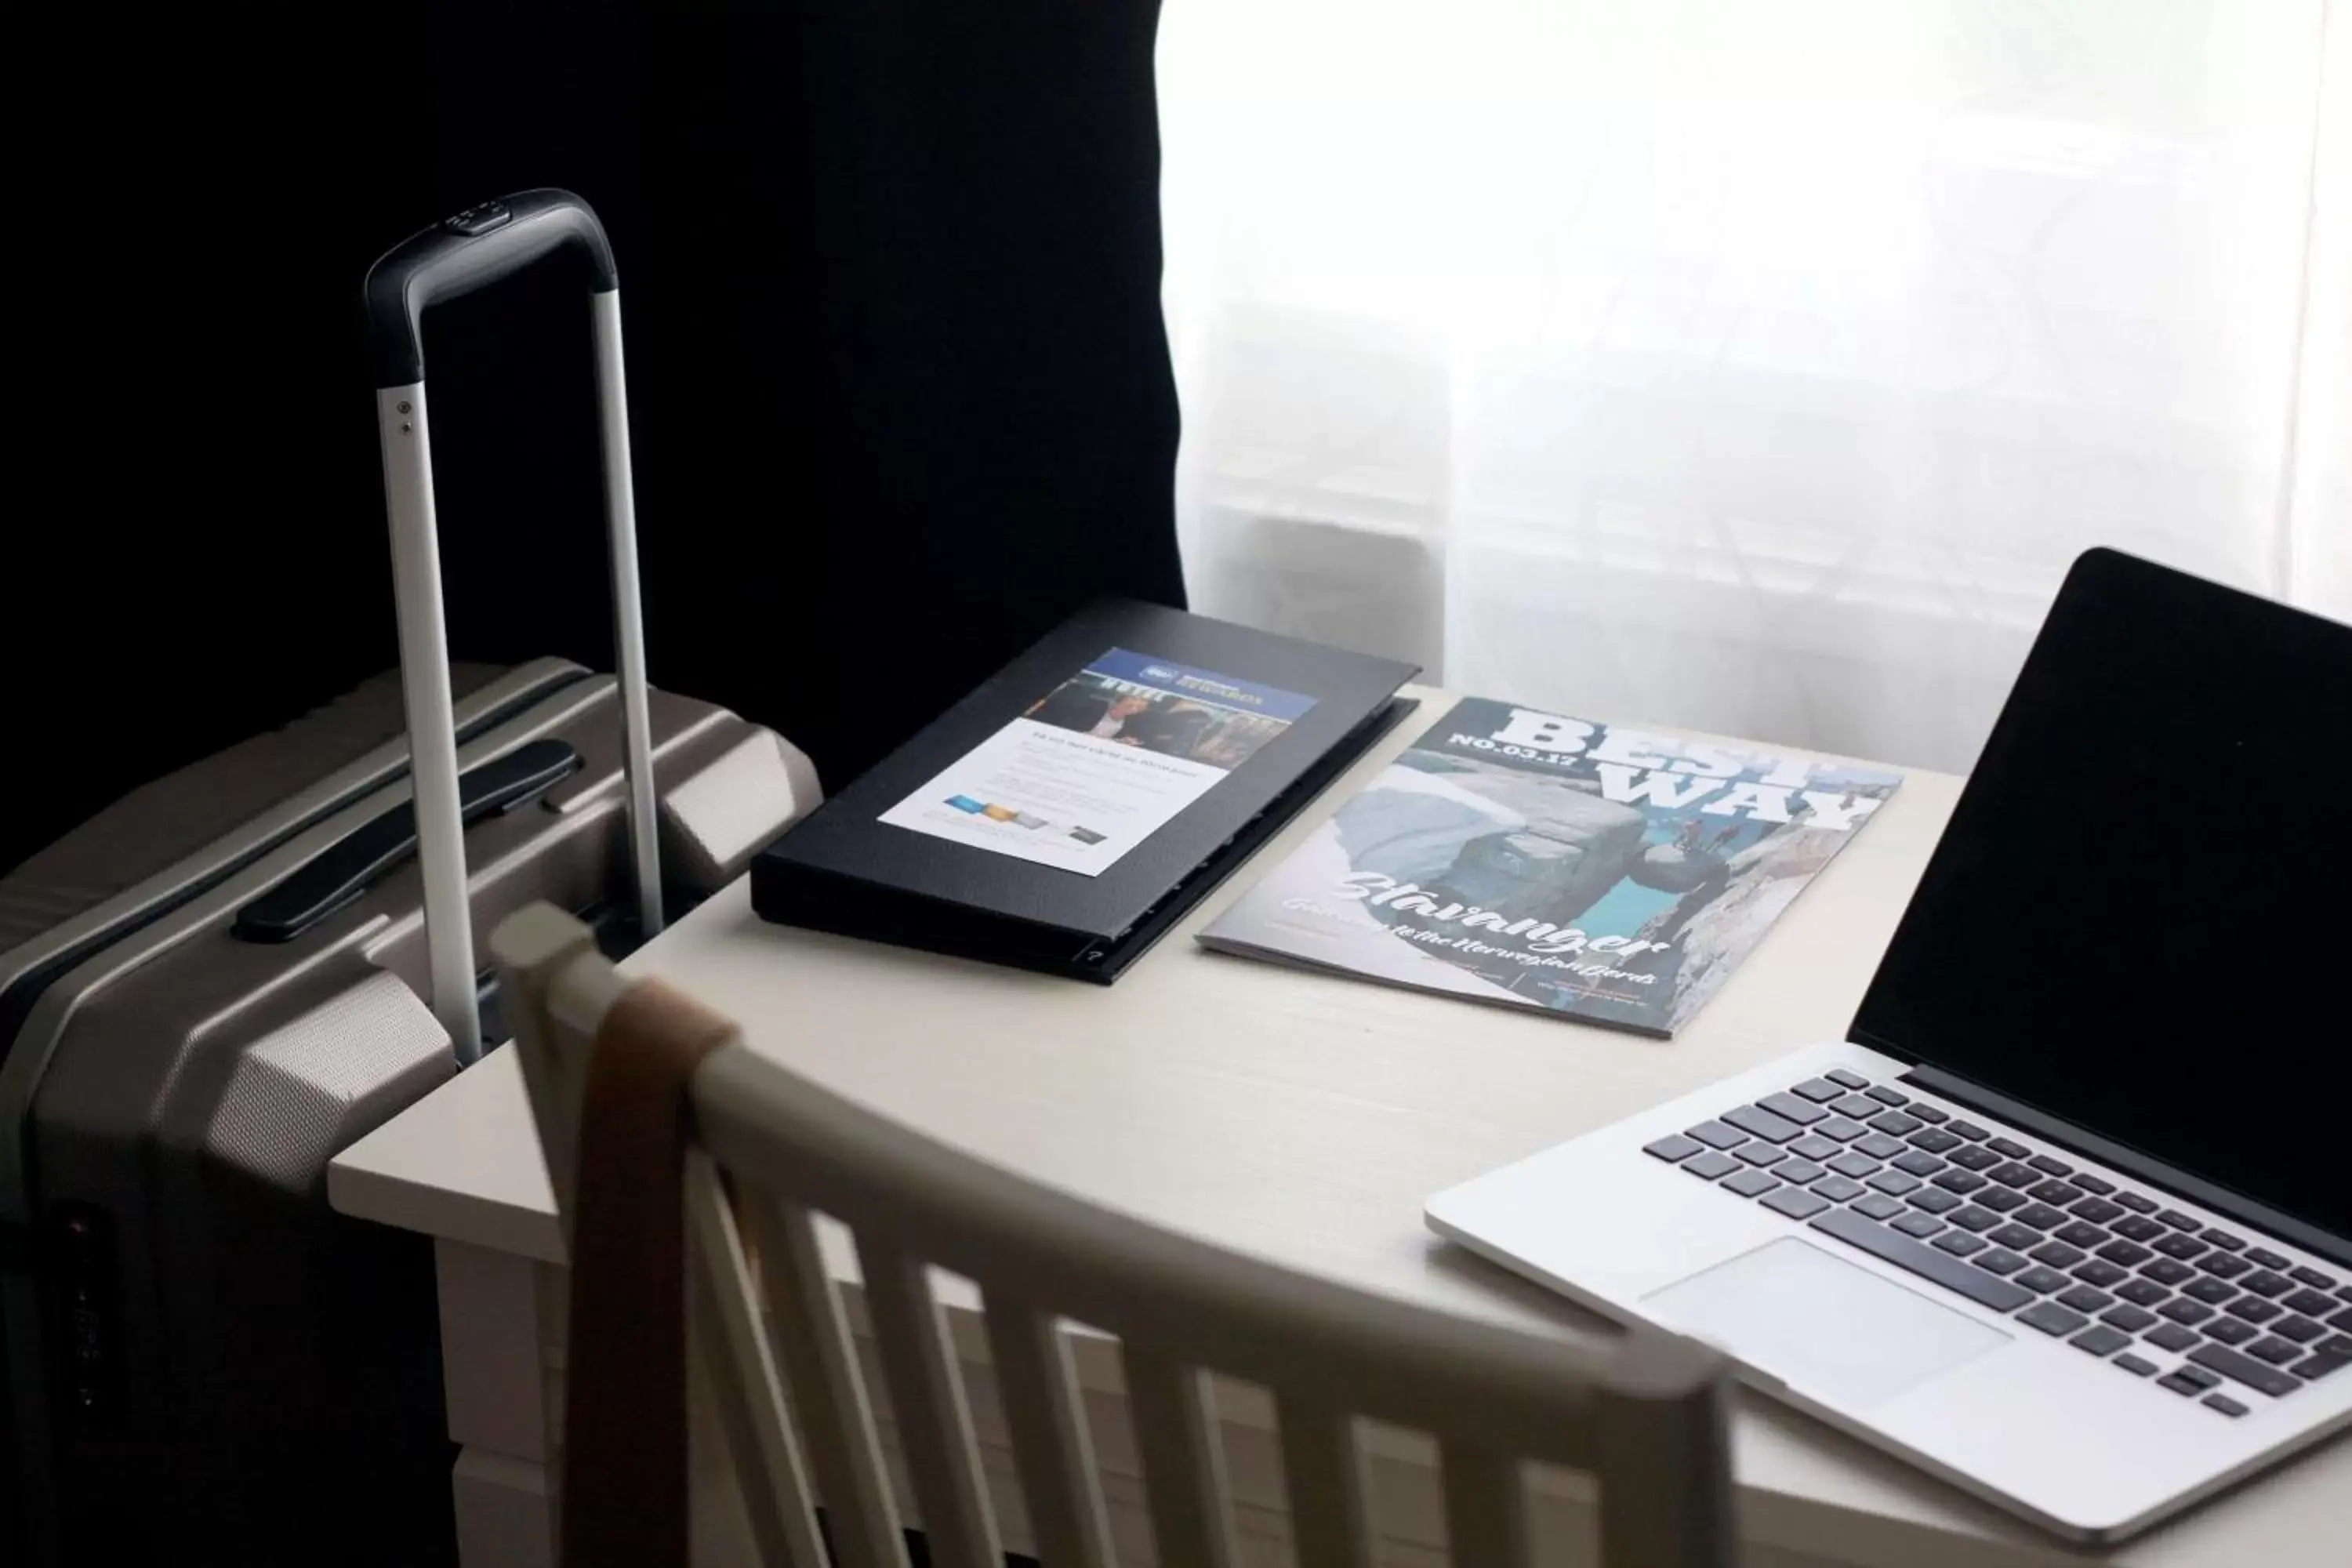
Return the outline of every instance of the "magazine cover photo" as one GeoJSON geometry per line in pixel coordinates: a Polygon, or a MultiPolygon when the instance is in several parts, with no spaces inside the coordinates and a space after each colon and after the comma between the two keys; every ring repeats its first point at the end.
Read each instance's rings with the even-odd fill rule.
{"type": "Polygon", "coordinates": [[[1709,999],[1775,918],[1895,790],[1900,774],[1796,753],[1758,754],[1473,698],[1458,704],[1201,935],[1209,947],[1559,1014],[1655,1035],[1671,1035],[1709,999]]]}

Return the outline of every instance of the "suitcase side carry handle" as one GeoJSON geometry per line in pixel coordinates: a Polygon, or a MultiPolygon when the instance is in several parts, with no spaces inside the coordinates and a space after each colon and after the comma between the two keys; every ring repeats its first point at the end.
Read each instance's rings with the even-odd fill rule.
{"type": "Polygon", "coordinates": [[[617,279],[604,231],[589,205],[566,191],[539,188],[478,205],[416,234],[377,259],[365,287],[390,534],[433,1011],[449,1035],[460,1067],[478,1059],[481,1040],[419,329],[423,311],[434,303],[496,282],[551,255],[576,248],[587,257],[626,776],[626,818],[640,930],[647,939],[662,930],[661,891],[617,279]]]}

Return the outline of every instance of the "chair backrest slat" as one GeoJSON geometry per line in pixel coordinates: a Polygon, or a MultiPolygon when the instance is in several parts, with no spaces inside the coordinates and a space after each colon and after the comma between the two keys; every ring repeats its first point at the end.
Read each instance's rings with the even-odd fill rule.
{"type": "Polygon", "coordinates": [[[985,1317],[998,1388],[1013,1439],[1018,1473],[1030,1517],[1036,1557],[1059,1568],[1112,1568],[1108,1534],[1092,1443],[1077,1397],[1066,1345],[1055,1316],[998,1289],[986,1296],[985,1317]]]}
{"type": "Polygon", "coordinates": [[[824,1266],[814,1215],[801,1204],[754,1195],[738,1210],[748,1215],[782,1366],[808,1445],[811,1466],[828,1507],[831,1542],[842,1568],[907,1568],[908,1557],[873,1414],[840,1299],[824,1266]]]}
{"type": "Polygon", "coordinates": [[[1125,1380],[1131,1421],[1144,1465],[1148,1505],[1160,1563],[1202,1568],[1236,1568],[1241,1557],[1233,1537],[1230,1492],[1206,1373],[1129,1342],[1122,1347],[1125,1380]]]}
{"type": "MultiPolygon", "coordinates": [[[[794,1437],[804,1438],[843,1568],[904,1568],[897,1510],[877,1431],[881,1391],[869,1387],[817,1244],[816,1214],[845,1224],[854,1237],[895,1436],[932,1561],[948,1568],[1001,1568],[1001,1546],[958,1359],[929,1282],[934,1265],[978,1284],[1020,1485],[1045,1568],[1108,1568],[1111,1556],[1096,1456],[1063,1322],[1082,1322],[1118,1339],[1158,1558],[1173,1568],[1235,1568],[1239,1558],[1210,1371],[1263,1384],[1274,1394],[1297,1558],[1307,1568],[1358,1568],[1372,1562],[1374,1536],[1360,1419],[1424,1431],[1440,1444],[1447,1530],[1457,1568],[1523,1568],[1531,1547],[1526,1471],[1530,1461],[1586,1469],[1600,1480],[1602,1562],[1642,1568],[1728,1568],[1736,1557],[1727,1444],[1730,1381],[1721,1356],[1689,1340],[1643,1329],[1601,1350],[1421,1308],[1214,1247],[1090,1205],[938,1143],[790,1072],[737,1043],[703,1058],[690,1086],[696,1152],[689,1161],[698,1331],[724,1354],[720,1411],[746,1490],[767,1489],[774,1506],[752,1516],[772,1561],[803,1562],[812,1501],[794,1437]],[[768,1336],[736,1216],[750,1226],[774,1337],[768,1336]]],[[[491,941],[519,1012],[524,1073],[568,1225],[579,1087],[603,1016],[626,986],[570,917],[537,907],[509,919],[491,941]]]]}
{"type": "Polygon", "coordinates": [[[1356,1441],[1353,1418],[1343,1410],[1278,1392],[1276,1403],[1281,1451],[1290,1504],[1296,1554],[1300,1564],[1330,1564],[1334,1568],[1372,1568],[1371,1524],[1367,1507],[1364,1453],[1356,1441]]]}
{"type": "Polygon", "coordinates": [[[1456,1563],[1499,1568],[1529,1568],[1531,1549],[1523,1467],[1514,1455],[1457,1440],[1443,1445],[1442,1469],[1449,1552],[1456,1563]]]}
{"type": "Polygon", "coordinates": [[[943,1568],[1002,1568],[1002,1552],[973,1434],[967,1397],[924,1263],[867,1231],[856,1237],[867,1304],[889,1387],[891,1404],[933,1563],[943,1568]]]}
{"type": "Polygon", "coordinates": [[[692,1284],[703,1353],[717,1409],[737,1462],[740,1489],[763,1561],[801,1568],[826,1568],[827,1558],[816,1529],[814,1500],[786,1412],[782,1386],[757,1315],[757,1298],[733,1217],[714,1165],[698,1149],[688,1153],[683,1195],[689,1230],[688,1256],[698,1268],[692,1284]]]}

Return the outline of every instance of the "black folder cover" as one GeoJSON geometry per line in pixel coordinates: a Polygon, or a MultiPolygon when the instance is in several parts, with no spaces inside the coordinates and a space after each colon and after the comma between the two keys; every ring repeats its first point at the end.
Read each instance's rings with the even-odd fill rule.
{"type": "Polygon", "coordinates": [[[1108,983],[1413,706],[1393,694],[1418,668],[1140,603],[1107,599],[1066,622],[761,852],[751,869],[753,908],[766,920],[1108,983]],[[881,816],[1112,648],[1311,697],[1314,705],[1170,820],[1095,877],[882,823],[881,816]]]}

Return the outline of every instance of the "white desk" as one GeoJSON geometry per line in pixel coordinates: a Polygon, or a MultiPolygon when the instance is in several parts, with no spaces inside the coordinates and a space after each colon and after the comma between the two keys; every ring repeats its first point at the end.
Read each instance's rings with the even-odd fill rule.
{"type": "MultiPolygon", "coordinates": [[[[1114,987],[1105,989],[763,924],[739,881],[635,956],[626,968],[666,975],[742,1022],[751,1047],[929,1133],[1045,1180],[1220,1242],[1424,1303],[1575,1333],[1606,1332],[1599,1320],[1433,1240],[1418,1213],[1426,1194],[1805,1042],[1841,1037],[1960,788],[1957,777],[1913,772],[1894,799],[1795,905],[1691,1027],[1672,1043],[1204,953],[1189,938],[1254,875],[1243,870],[1114,987]]],[[[562,1273],[560,1232],[511,1050],[491,1056],[336,1160],[330,1192],[340,1210],[436,1237],[452,1436],[466,1446],[455,1479],[467,1568],[547,1563],[550,1436],[560,1430],[562,1273]]],[[[1937,1565],[2111,1561],[2156,1568],[2295,1568],[2352,1561],[2352,1442],[2339,1439],[2145,1537],[2105,1553],[2079,1552],[1797,1414],[1750,1397],[1740,1413],[1735,1457],[1751,1563],[1937,1565]]],[[[1426,1452],[1392,1444],[1380,1450],[1389,1560],[1426,1564],[1439,1535],[1426,1452]]],[[[1224,1405],[1247,1541],[1278,1542],[1283,1527],[1263,1412],[1238,1399],[1224,1405]]],[[[1425,705],[1264,853],[1277,857],[1447,706],[1446,694],[1421,690],[1425,705]]],[[[1107,1458],[1113,1512],[1133,1522],[1140,1492],[1107,1458]]]]}

